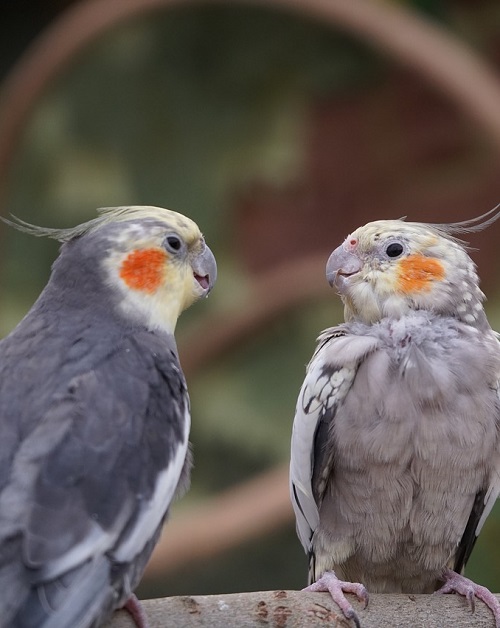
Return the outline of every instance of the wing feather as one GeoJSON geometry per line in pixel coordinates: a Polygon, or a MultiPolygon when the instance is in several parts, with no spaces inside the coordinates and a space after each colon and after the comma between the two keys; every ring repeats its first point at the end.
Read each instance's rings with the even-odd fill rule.
{"type": "MultiPolygon", "coordinates": [[[[498,451],[495,460],[492,461],[492,471],[488,488],[477,493],[465,530],[456,552],[454,559],[453,569],[459,573],[463,570],[471,554],[478,537],[486,520],[500,495],[500,451],[498,451]]],[[[497,386],[498,408],[497,406],[498,428],[500,433],[500,381],[497,386]]]]}
{"type": "Polygon", "coordinates": [[[376,338],[348,336],[340,326],[325,331],[318,339],[318,347],[307,369],[307,373],[298,398],[292,433],[290,475],[290,494],[296,518],[297,533],[306,552],[310,553],[312,536],[319,524],[319,509],[324,491],[334,463],[333,439],[329,438],[337,410],[347,395],[354,380],[359,365],[366,355],[375,349],[378,343],[376,338]]]}
{"type": "MultiPolygon", "coordinates": [[[[161,336],[148,332],[139,332],[126,339],[98,364],[72,378],[63,392],[58,392],[34,430],[24,439],[14,458],[12,479],[0,495],[0,556],[9,554],[8,548],[11,543],[21,543],[25,583],[24,605],[19,601],[19,618],[40,612],[39,606],[50,592],[59,588],[65,591],[64,597],[50,596],[64,604],[63,614],[70,611],[72,594],[79,596],[78,589],[93,586],[83,583],[92,570],[88,565],[95,564],[100,574],[116,571],[116,563],[141,561],[141,553],[158,532],[180,480],[188,450],[189,404],[184,378],[179,368],[173,344],[161,336]],[[80,583],[76,589],[68,583],[68,574],[82,572],[73,580],[80,583]],[[10,503],[15,510],[15,519],[4,506],[10,503]]],[[[59,624],[58,608],[49,608],[50,626],[59,624]]],[[[110,592],[103,589],[102,596],[110,596],[110,592]]]]}

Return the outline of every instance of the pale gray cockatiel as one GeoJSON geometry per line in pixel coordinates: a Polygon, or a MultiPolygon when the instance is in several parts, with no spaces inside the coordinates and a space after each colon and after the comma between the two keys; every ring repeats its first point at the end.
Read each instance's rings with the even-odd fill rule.
{"type": "Polygon", "coordinates": [[[483,229],[500,217],[497,208],[476,219],[455,224],[428,224],[391,220],[374,221],[354,231],[331,255],[327,263],[327,280],[338,290],[345,307],[345,322],[322,333],[298,398],[292,436],[290,482],[298,534],[310,560],[310,591],[329,591],[348,619],[360,622],[343,592],[352,592],[367,604],[367,591],[418,593],[454,591],[467,596],[472,605],[475,597],[482,599],[494,613],[496,625],[500,627],[500,604],[490,592],[460,575],[482,526],[500,492],[500,344],[485,315],[476,269],[459,235],[483,229]]]}
{"type": "Polygon", "coordinates": [[[207,295],[216,280],[216,262],[197,225],[184,215],[158,207],[125,207],[102,210],[96,219],[68,230],[44,229],[21,223],[16,226],[35,235],[46,235],[64,242],[46,287],[26,317],[0,344],[0,628],[85,628],[100,626],[116,608],[126,605],[140,627],[146,624],[135,597],[131,597],[155,545],[174,494],[187,486],[190,468],[188,441],[190,422],[189,400],[173,334],[179,314],[196,300],[207,295]]]}

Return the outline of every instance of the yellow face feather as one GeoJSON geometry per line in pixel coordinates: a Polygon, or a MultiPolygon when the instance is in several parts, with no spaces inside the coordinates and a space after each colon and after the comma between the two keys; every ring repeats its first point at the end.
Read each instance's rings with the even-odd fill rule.
{"type": "Polygon", "coordinates": [[[455,316],[470,324],[474,324],[483,319],[482,301],[484,297],[478,286],[478,279],[474,264],[467,253],[464,244],[448,233],[445,226],[420,223],[408,223],[401,220],[383,220],[369,223],[355,230],[331,255],[327,265],[327,275],[330,283],[336,287],[344,303],[346,320],[357,320],[371,324],[387,316],[398,318],[414,310],[426,310],[455,316]]]}
{"type": "Polygon", "coordinates": [[[110,285],[118,290],[121,295],[120,308],[125,315],[134,318],[145,319],[149,328],[160,328],[173,334],[179,314],[197,299],[207,294],[215,280],[216,270],[215,262],[196,223],[184,216],[173,211],[154,207],[129,207],[106,210],[105,217],[97,228],[113,223],[125,223],[118,229],[111,230],[108,236],[109,247],[103,263],[110,285]]]}
{"type": "Polygon", "coordinates": [[[364,278],[373,281],[376,286],[379,282],[383,291],[409,296],[432,290],[434,282],[443,280],[445,276],[445,269],[442,261],[430,253],[436,248],[436,255],[442,258],[453,255],[455,247],[444,241],[440,242],[439,238],[433,233],[425,230],[422,225],[389,220],[373,222],[359,228],[349,236],[349,241],[356,241],[356,245],[360,253],[365,255],[367,266],[364,278]],[[394,258],[382,255],[384,242],[391,243],[401,239],[409,247],[400,257],[394,258]]]}
{"type": "Polygon", "coordinates": [[[18,218],[12,220],[1,218],[4,222],[23,232],[40,237],[50,237],[63,243],[61,254],[77,249],[79,257],[76,263],[82,264],[87,257],[92,265],[96,261],[103,268],[106,282],[114,298],[119,300],[117,306],[122,314],[152,329],[162,329],[170,333],[174,332],[178,316],[197,299],[208,294],[215,282],[217,274],[216,262],[196,223],[187,217],[171,210],[153,206],[124,206],[97,210],[99,216],[87,222],[67,229],[46,228],[30,224],[18,218]]]}

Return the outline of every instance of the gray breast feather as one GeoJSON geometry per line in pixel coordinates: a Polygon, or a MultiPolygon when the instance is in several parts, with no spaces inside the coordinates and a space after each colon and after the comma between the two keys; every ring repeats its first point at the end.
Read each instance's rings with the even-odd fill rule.
{"type": "Polygon", "coordinates": [[[435,319],[422,312],[398,321],[382,321],[378,325],[346,324],[325,333],[310,364],[298,400],[292,436],[290,484],[299,537],[306,551],[314,554],[317,579],[323,570],[334,569],[348,580],[361,580],[373,590],[395,590],[394,573],[404,571],[408,577],[401,590],[431,590],[437,573],[459,556],[463,564],[472,549],[473,542],[500,492],[500,416],[497,390],[500,371],[500,354],[495,334],[479,332],[452,319],[435,319]]]}

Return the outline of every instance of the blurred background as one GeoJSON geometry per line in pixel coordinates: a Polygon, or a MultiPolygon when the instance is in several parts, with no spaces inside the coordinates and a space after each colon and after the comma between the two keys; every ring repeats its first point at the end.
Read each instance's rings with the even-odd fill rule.
{"type": "MultiPolygon", "coordinates": [[[[219,262],[219,283],[209,299],[187,312],[178,325],[179,346],[192,400],[195,464],[190,493],[177,504],[138,594],[144,597],[303,587],[307,571],[306,558],[297,539],[287,490],[287,466],[295,401],[319,331],[343,319],[339,300],[326,284],[323,267],[330,251],[353,229],[369,220],[407,216],[410,220],[455,221],[477,216],[500,203],[500,6],[496,0],[393,0],[200,2],[157,0],[35,0],[1,4],[0,22],[0,210],[43,226],[71,226],[93,217],[97,206],[148,204],[170,207],[197,220],[219,262]]],[[[46,282],[58,245],[0,227],[0,334],[5,335],[25,314],[46,282]]],[[[499,224],[471,239],[488,301],[487,311],[493,326],[500,330],[499,224]]],[[[488,520],[469,564],[467,575],[500,592],[500,508],[488,520]]]]}

